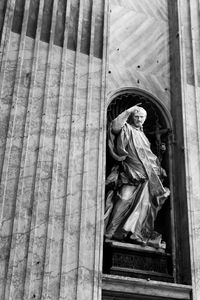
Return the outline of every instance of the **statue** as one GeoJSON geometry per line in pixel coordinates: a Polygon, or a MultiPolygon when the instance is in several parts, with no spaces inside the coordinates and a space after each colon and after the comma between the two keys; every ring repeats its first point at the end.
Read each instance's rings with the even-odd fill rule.
{"type": "Polygon", "coordinates": [[[108,239],[118,239],[145,246],[148,245],[157,248],[165,248],[165,242],[161,240],[163,236],[154,230],[154,223],[158,212],[161,208],[170,193],[169,189],[164,187],[162,183],[163,179],[166,175],[165,171],[161,166],[157,156],[151,151],[149,142],[143,131],[143,124],[147,118],[147,113],[142,107],[135,105],[122,113],[111,122],[108,131],[108,144],[110,152],[116,162],[106,180],[107,193],[106,197],[105,220],[105,237],[108,239]],[[117,238],[117,233],[121,228],[122,236],[117,238]]]}

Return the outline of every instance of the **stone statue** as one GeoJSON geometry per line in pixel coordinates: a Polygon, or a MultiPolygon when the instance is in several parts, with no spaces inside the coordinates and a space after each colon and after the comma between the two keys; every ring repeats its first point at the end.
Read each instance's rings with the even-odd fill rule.
{"type": "Polygon", "coordinates": [[[147,138],[143,132],[143,124],[147,118],[147,113],[142,107],[135,105],[122,113],[111,122],[108,132],[108,144],[110,152],[116,163],[112,169],[110,174],[107,178],[106,183],[107,189],[105,215],[105,237],[108,239],[119,239],[133,243],[152,246],[156,248],[165,248],[165,243],[162,239],[162,235],[154,231],[154,222],[158,212],[170,193],[169,189],[163,186],[162,181],[166,173],[162,168],[156,155],[154,155],[150,148],[150,144],[147,138]],[[122,234],[120,238],[116,238],[118,230],[121,229],[122,234]]]}

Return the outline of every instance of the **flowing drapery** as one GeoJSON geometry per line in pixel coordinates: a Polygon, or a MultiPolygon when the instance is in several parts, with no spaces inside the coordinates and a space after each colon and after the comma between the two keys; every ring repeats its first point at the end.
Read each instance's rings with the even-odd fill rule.
{"type": "Polygon", "coordinates": [[[130,232],[133,240],[159,246],[162,237],[154,231],[154,223],[158,212],[169,195],[169,190],[164,187],[160,179],[164,171],[161,167],[157,157],[153,153],[150,148],[150,144],[143,131],[127,123],[125,123],[118,135],[113,134],[111,125],[108,132],[108,144],[110,152],[116,163],[107,179],[106,183],[108,187],[107,200],[106,198],[105,220],[106,236],[113,237],[119,226],[123,224],[123,228],[126,233],[130,232]],[[131,191],[129,199],[123,200],[123,196],[122,187],[125,185],[131,191]]]}

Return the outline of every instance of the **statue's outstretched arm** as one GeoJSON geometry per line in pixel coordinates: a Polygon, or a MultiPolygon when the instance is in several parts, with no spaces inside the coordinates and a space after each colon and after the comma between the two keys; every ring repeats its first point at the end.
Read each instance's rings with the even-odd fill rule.
{"type": "Polygon", "coordinates": [[[118,134],[121,130],[122,126],[123,127],[131,113],[132,113],[136,110],[138,105],[136,105],[126,110],[116,117],[112,122],[112,131],[114,134],[118,134]]]}

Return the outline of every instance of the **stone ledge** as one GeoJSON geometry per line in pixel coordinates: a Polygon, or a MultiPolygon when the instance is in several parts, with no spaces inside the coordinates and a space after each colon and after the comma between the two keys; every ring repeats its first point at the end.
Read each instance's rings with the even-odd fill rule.
{"type": "Polygon", "coordinates": [[[170,300],[191,300],[192,288],[190,285],[184,285],[172,283],[168,283],[156,281],[147,280],[114,275],[106,275],[102,274],[102,286],[103,294],[107,297],[104,299],[113,299],[108,296],[115,296],[120,295],[120,298],[115,298],[120,300],[131,299],[138,299],[133,296],[146,297],[141,299],[160,299],[161,296],[163,300],[165,299],[170,300]]]}
{"type": "Polygon", "coordinates": [[[109,244],[113,247],[117,248],[133,250],[141,251],[152,253],[165,253],[165,250],[163,249],[156,249],[152,247],[148,246],[144,246],[128,243],[126,243],[118,241],[107,239],[106,238],[105,243],[109,244]]]}

